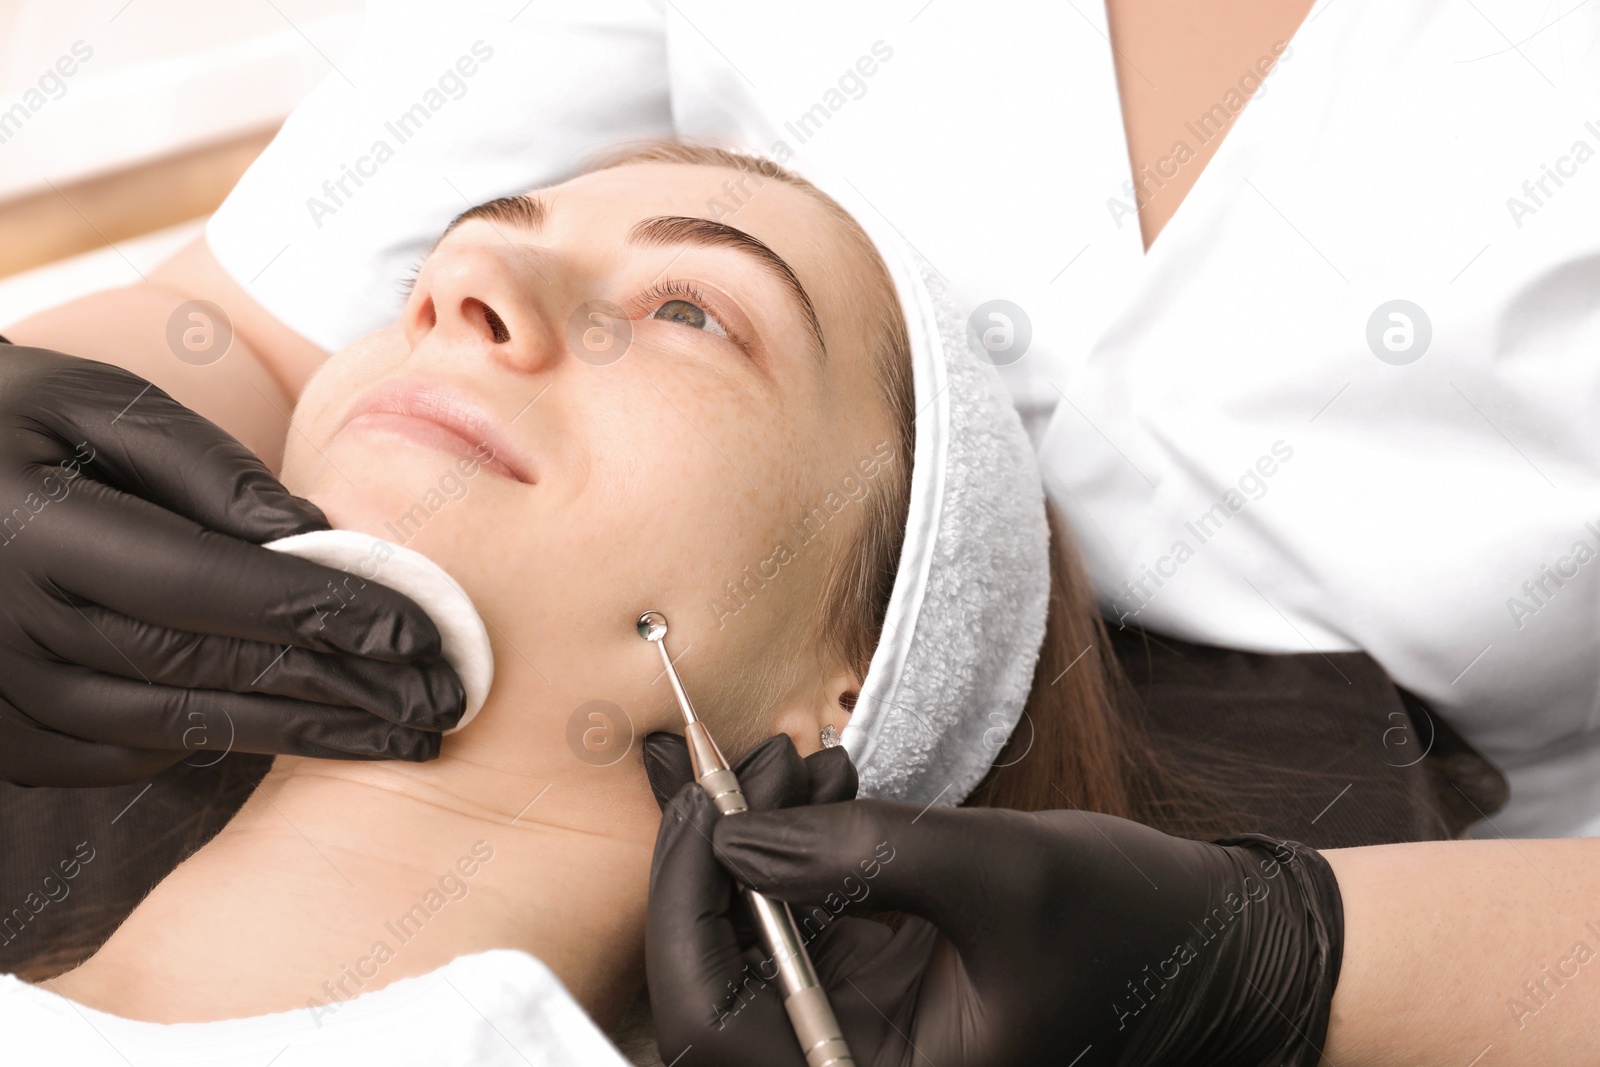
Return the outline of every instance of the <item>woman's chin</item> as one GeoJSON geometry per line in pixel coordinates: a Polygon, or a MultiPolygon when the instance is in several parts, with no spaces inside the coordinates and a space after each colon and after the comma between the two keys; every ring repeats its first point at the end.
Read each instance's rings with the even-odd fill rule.
{"type": "Polygon", "coordinates": [[[310,500],[322,510],[334,528],[359,531],[419,550],[443,536],[461,533],[469,511],[478,511],[471,498],[488,491],[490,482],[504,481],[498,475],[427,449],[392,444],[380,449],[374,440],[345,441],[342,434],[330,443],[310,472],[285,471],[284,481],[291,491],[310,500]]]}

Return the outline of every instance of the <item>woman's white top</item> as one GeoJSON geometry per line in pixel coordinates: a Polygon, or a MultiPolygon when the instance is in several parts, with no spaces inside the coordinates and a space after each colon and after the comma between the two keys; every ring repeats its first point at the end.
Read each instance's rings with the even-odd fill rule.
{"type": "Polygon", "coordinates": [[[212,1067],[346,1067],[353,1064],[482,1067],[627,1067],[627,1063],[542,962],[520,950],[500,949],[463,956],[432,972],[322,1006],[217,1022],[164,1024],[132,1020],[94,1010],[11,975],[0,975],[0,1062],[11,1064],[69,1064],[75,1067],[162,1067],[191,1064],[212,1067]]]}
{"type": "MultiPolygon", "coordinates": [[[[395,317],[401,279],[453,215],[475,202],[567,177],[588,153],[623,139],[673,135],[748,144],[800,167],[839,172],[941,272],[973,315],[972,336],[1004,369],[1040,451],[1051,495],[1072,519],[1107,611],[1194,640],[1274,653],[1365,649],[1510,772],[1513,800],[1494,825],[1511,835],[1600,833],[1600,93],[1600,5],[1320,0],[1253,101],[1226,93],[1142,183],[1173,175],[1202,141],[1228,131],[1219,151],[1148,254],[1143,251],[1104,11],[1099,3],[981,4],[975,0],[827,1],[755,8],[730,0],[418,3],[373,0],[362,40],[297,112],[208,226],[221,263],[271,312],[330,351],[395,317]]],[[[1427,738],[1366,738],[1374,765],[1412,760],[1427,738]]],[[[738,204],[760,188],[732,183],[706,213],[737,225],[738,204]]]]}

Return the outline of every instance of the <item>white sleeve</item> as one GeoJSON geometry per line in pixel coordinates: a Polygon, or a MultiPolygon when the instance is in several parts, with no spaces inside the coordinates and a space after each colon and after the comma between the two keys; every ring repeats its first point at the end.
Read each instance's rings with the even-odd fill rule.
{"type": "Polygon", "coordinates": [[[416,265],[450,219],[473,203],[561,180],[595,150],[623,141],[672,135],[663,14],[651,0],[563,0],[554,4],[521,0],[453,0],[448,6],[421,0],[369,0],[365,25],[353,49],[298,108],[209,221],[207,242],[226,271],[272,314],[319,346],[334,352],[366,332],[392,322],[401,304],[399,281],[416,265]]]}

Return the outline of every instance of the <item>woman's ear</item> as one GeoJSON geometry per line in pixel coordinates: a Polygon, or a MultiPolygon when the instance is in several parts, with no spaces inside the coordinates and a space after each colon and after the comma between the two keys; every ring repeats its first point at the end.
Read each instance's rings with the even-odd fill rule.
{"type": "Polygon", "coordinates": [[[840,735],[848,723],[861,687],[861,680],[852,669],[836,669],[821,685],[814,685],[809,692],[798,690],[777,712],[773,721],[773,731],[788,734],[802,757],[824,748],[822,737],[824,729],[831,726],[840,735]]]}

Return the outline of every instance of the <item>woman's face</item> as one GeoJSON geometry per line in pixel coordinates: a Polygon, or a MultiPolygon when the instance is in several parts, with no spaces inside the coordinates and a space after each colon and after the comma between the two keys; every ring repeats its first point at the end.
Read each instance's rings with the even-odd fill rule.
{"type": "MultiPolygon", "coordinates": [[[[657,654],[637,637],[633,620],[646,609],[670,618],[669,647],[700,709],[762,735],[791,721],[764,716],[783,707],[816,708],[839,671],[815,633],[818,592],[839,552],[851,545],[882,470],[893,462],[893,432],[873,379],[871,268],[845,228],[806,192],[779,181],[714,166],[644,162],[596,172],[457,222],[424,263],[399,321],[334,356],[309,383],[295,413],[284,464],[284,482],[322,507],[334,526],[362,531],[422,551],[460,580],[489,625],[498,673],[486,720],[508,701],[584,725],[588,701],[620,707],[636,734],[678,721],[657,654]],[[752,707],[756,679],[771,679],[775,668],[784,678],[773,707],[752,707]]],[[[816,730],[801,716],[796,741],[816,730]]]]}

